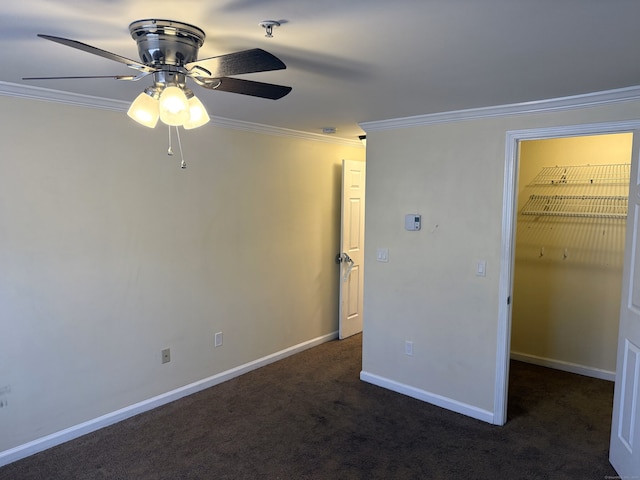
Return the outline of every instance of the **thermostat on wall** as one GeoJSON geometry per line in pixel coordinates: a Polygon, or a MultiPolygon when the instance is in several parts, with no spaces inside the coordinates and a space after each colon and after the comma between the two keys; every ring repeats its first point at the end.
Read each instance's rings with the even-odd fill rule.
{"type": "Polygon", "coordinates": [[[421,215],[417,214],[406,214],[405,217],[405,229],[409,231],[415,231],[420,230],[421,226],[421,215]]]}

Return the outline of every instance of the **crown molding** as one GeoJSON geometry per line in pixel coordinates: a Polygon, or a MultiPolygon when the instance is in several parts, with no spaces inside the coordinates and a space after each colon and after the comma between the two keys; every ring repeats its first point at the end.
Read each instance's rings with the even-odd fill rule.
{"type": "Polygon", "coordinates": [[[127,102],[110,99],[67,92],[39,87],[23,85],[0,81],[0,95],[5,96],[45,101],[70,105],[100,109],[114,111],[127,111],[129,105],[127,102]]]}
{"type": "Polygon", "coordinates": [[[306,132],[289,129],[262,124],[236,120],[220,117],[211,117],[211,125],[214,125],[227,128],[271,135],[288,137],[309,140],[320,141],[326,143],[359,147],[364,148],[361,140],[353,140],[344,138],[306,132]]]}
{"type": "MultiPolygon", "coordinates": [[[[0,81],[0,95],[5,96],[45,101],[83,107],[120,112],[126,112],[130,106],[129,102],[50,89],[40,87],[24,85],[0,81]]],[[[325,143],[358,147],[363,147],[361,141],[300,131],[267,125],[212,116],[210,125],[237,130],[263,134],[307,140],[318,141],[325,143]]]]}
{"type": "Polygon", "coordinates": [[[483,119],[495,117],[548,112],[575,109],[609,104],[640,99],[640,86],[633,86],[624,88],[578,95],[558,98],[496,106],[476,108],[384,120],[363,122],[358,125],[367,133],[371,132],[420,126],[469,120],[483,119]]]}

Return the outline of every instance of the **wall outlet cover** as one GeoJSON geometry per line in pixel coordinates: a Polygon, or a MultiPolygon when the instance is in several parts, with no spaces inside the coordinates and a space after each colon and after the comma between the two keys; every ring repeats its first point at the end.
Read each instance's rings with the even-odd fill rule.
{"type": "Polygon", "coordinates": [[[162,350],[162,364],[170,362],[170,349],[168,348],[162,350]]]}

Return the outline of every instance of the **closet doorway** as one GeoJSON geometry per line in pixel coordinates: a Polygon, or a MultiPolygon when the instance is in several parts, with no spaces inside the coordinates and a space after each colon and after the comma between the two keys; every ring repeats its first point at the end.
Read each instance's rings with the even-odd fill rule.
{"type": "Polygon", "coordinates": [[[520,142],[517,192],[515,252],[514,256],[511,334],[511,358],[530,363],[613,381],[615,376],[622,275],[632,141],[632,133],[617,133],[596,135],[527,140],[520,142]]]}
{"type": "MultiPolygon", "coordinates": [[[[519,186],[519,170],[527,165],[520,165],[520,147],[525,141],[577,137],[586,137],[613,134],[637,132],[640,128],[640,120],[625,121],[528,129],[507,131],[505,141],[505,163],[503,211],[499,292],[499,311],[496,356],[496,367],[493,424],[504,425],[507,420],[507,410],[509,383],[509,368],[511,356],[512,322],[512,301],[514,273],[516,228],[519,186]]],[[[526,186],[526,181],[523,175],[522,186],[526,186]]],[[[544,254],[550,253],[545,249],[544,254]]],[[[618,303],[622,300],[619,296],[618,303]]]]}

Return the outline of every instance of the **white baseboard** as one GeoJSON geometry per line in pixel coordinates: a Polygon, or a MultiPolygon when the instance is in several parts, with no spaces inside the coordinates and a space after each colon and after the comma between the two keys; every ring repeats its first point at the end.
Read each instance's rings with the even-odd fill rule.
{"type": "Polygon", "coordinates": [[[4,451],[0,452],[0,467],[92,432],[119,422],[126,419],[219,384],[287,357],[332,340],[338,337],[337,331],[293,346],[275,353],[201,380],[93,419],[4,451]]]}
{"type": "Polygon", "coordinates": [[[510,357],[511,359],[523,362],[551,368],[577,374],[610,381],[615,381],[615,372],[604,370],[573,363],[546,358],[519,352],[512,351],[510,357]]]}
{"type": "Polygon", "coordinates": [[[493,423],[494,415],[492,412],[448,398],[437,394],[426,391],[404,384],[373,374],[365,371],[361,371],[360,376],[361,380],[420,400],[448,410],[449,410],[489,423],[493,423]]]}

